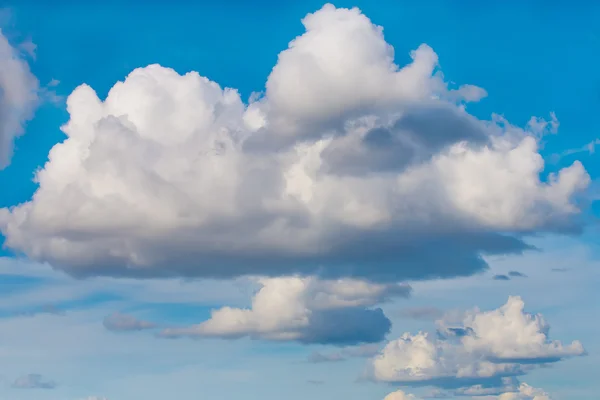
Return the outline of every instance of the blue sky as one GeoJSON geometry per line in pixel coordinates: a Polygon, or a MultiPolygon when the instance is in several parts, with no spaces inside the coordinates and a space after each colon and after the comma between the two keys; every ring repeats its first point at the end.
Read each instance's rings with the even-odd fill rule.
{"type": "Polygon", "coordinates": [[[0,398],[48,400],[202,398],[396,400],[437,397],[545,400],[597,399],[600,389],[593,367],[600,362],[597,286],[600,282],[596,199],[600,168],[595,151],[600,134],[600,83],[594,73],[600,57],[600,3],[589,1],[338,1],[334,6],[315,1],[199,2],[109,1],[94,5],[81,2],[9,1],[0,16],[0,109],[0,240],[0,398]]]}

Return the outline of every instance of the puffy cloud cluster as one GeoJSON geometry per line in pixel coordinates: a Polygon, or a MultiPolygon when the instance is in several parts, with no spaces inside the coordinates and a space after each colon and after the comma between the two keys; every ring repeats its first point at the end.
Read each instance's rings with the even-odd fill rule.
{"type": "Polygon", "coordinates": [[[261,288],[253,298],[251,307],[246,309],[226,307],[211,311],[211,318],[193,327],[164,329],[160,335],[164,337],[205,337],[238,338],[246,336],[260,339],[282,341],[297,341],[305,343],[325,343],[343,345],[381,341],[390,330],[391,324],[380,308],[371,308],[395,296],[407,297],[410,292],[410,286],[401,284],[376,284],[350,279],[344,279],[331,281],[297,277],[260,279],[261,288]]]}
{"type": "MultiPolygon", "coordinates": [[[[573,341],[570,345],[564,346],[560,341],[549,341],[548,334],[550,328],[541,314],[534,315],[524,312],[524,301],[519,297],[510,297],[505,305],[496,310],[484,312],[476,311],[470,312],[465,315],[459,329],[466,332],[461,338],[462,346],[470,353],[484,354],[489,358],[499,361],[509,361],[525,362],[529,360],[534,361],[556,361],[562,358],[585,354],[582,344],[578,341],[573,341]]],[[[457,328],[447,327],[443,329],[449,333],[456,332],[457,328]]]]}
{"type": "Polygon", "coordinates": [[[11,45],[0,28],[0,170],[9,164],[13,151],[14,139],[23,133],[23,124],[32,117],[34,111],[38,104],[38,96],[39,84],[37,79],[31,72],[28,64],[19,50],[11,45]]]}
{"type": "Polygon", "coordinates": [[[535,119],[522,129],[497,116],[486,122],[467,113],[465,104],[485,97],[485,90],[469,85],[451,87],[440,73],[437,54],[425,44],[411,53],[412,61],[403,67],[394,63],[394,49],[384,40],[383,31],[357,9],[341,9],[328,5],[302,19],[307,32],[294,39],[281,54],[268,79],[264,93],[244,103],[235,89],[224,88],[193,71],[184,75],[158,65],[136,69],[123,81],[115,84],[104,101],[88,85],[80,85],[66,100],[70,121],[62,128],[67,138],[52,148],[47,164],[35,175],[40,187],[29,202],[0,210],[0,230],[6,237],[5,245],[36,260],[47,261],[76,275],[100,274],[158,276],[321,275],[331,279],[346,276],[401,280],[469,275],[486,267],[481,255],[519,252],[529,247],[521,239],[525,234],[569,229],[578,210],[574,197],[589,184],[589,176],[578,161],[541,181],[544,162],[537,149],[541,135],[557,130],[558,120],[535,119]]]}
{"type": "Polygon", "coordinates": [[[525,374],[538,364],[560,361],[564,358],[584,355],[585,351],[580,341],[574,341],[567,346],[558,341],[550,341],[548,337],[549,328],[541,315],[534,315],[524,312],[524,302],[518,297],[510,297],[505,305],[495,310],[484,312],[477,310],[465,313],[458,322],[443,320],[439,322],[438,338],[433,338],[427,333],[420,333],[413,335],[406,333],[398,339],[389,342],[379,355],[372,359],[370,367],[374,379],[381,381],[409,384],[430,384],[445,387],[467,387],[479,384],[480,389],[496,385],[507,386],[500,378],[525,374]]]}

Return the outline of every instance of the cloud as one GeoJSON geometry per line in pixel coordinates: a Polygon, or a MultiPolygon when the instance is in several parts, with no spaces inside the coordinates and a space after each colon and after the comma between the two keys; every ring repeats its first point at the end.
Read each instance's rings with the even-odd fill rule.
{"type": "Polygon", "coordinates": [[[509,392],[502,394],[498,397],[498,400],[551,400],[548,394],[543,391],[539,389],[534,388],[524,383],[522,383],[515,392],[509,392]]]}
{"type": "Polygon", "coordinates": [[[500,274],[496,274],[498,275],[494,275],[493,278],[495,280],[506,281],[510,280],[510,277],[506,275],[500,274]]]}
{"type": "MultiPolygon", "coordinates": [[[[31,72],[28,63],[21,55],[21,51],[11,45],[0,28],[0,169],[5,168],[9,163],[13,152],[14,140],[24,133],[24,123],[31,118],[38,104],[38,96],[39,82],[31,72]]],[[[20,48],[29,53],[36,48],[32,42],[24,42],[20,48]]]]}
{"type": "MultiPolygon", "coordinates": [[[[437,391],[426,397],[429,398],[450,398],[456,396],[472,398],[492,399],[503,400],[551,400],[548,394],[541,390],[532,387],[524,383],[514,386],[509,378],[509,386],[502,388],[509,391],[498,392],[498,388],[486,388],[480,385],[460,390],[457,390],[451,393],[437,391]]],[[[383,400],[421,400],[414,395],[405,393],[401,389],[387,395],[383,400]]]]}
{"type": "Polygon", "coordinates": [[[554,154],[550,157],[554,160],[553,161],[557,162],[564,157],[582,153],[586,153],[590,155],[595,154],[597,145],[600,145],[600,139],[596,138],[583,146],[576,148],[568,149],[558,154],[554,154]]]}
{"type": "Polygon", "coordinates": [[[515,377],[510,378],[504,378],[500,381],[503,383],[499,386],[476,385],[469,387],[460,388],[450,391],[437,391],[435,396],[431,396],[437,398],[466,397],[474,399],[499,400],[550,400],[549,395],[540,389],[533,388],[525,383],[520,383],[515,377]]]}
{"type": "Polygon", "coordinates": [[[485,268],[484,255],[519,253],[529,248],[522,238],[546,231],[570,232],[577,227],[577,196],[589,183],[589,175],[578,161],[541,181],[544,162],[538,151],[540,136],[556,129],[555,115],[549,122],[539,119],[520,129],[495,114],[489,121],[477,119],[466,111],[466,102],[482,99],[486,91],[474,86],[451,87],[440,72],[437,53],[425,44],[411,52],[412,62],[400,67],[394,63],[394,49],[384,40],[383,31],[357,9],[343,9],[328,5],[302,19],[307,32],[293,40],[280,55],[265,85],[264,94],[245,104],[236,90],[222,87],[193,71],[184,75],[156,64],[134,70],[101,101],[90,85],[80,85],[66,100],[70,119],[63,127],[67,140],[52,147],[47,164],[35,176],[40,186],[31,200],[15,207],[0,209],[0,226],[7,247],[77,275],[184,276],[208,277],[318,275],[324,278],[354,277],[392,281],[471,275],[485,268]]]}
{"type": "Polygon", "coordinates": [[[434,307],[413,307],[401,309],[394,314],[404,318],[419,320],[434,320],[443,316],[443,312],[441,309],[434,307]]]}
{"type": "Polygon", "coordinates": [[[372,307],[393,297],[407,297],[411,290],[410,286],[401,284],[377,284],[349,279],[333,280],[319,280],[315,278],[286,277],[284,278],[265,278],[258,280],[262,286],[253,298],[251,307],[246,309],[225,307],[211,311],[211,318],[193,327],[164,329],[160,335],[164,337],[216,337],[233,339],[247,336],[258,339],[281,341],[297,341],[305,343],[325,343],[341,345],[376,342],[382,341],[392,325],[381,309],[372,307]]]}
{"type": "Polygon", "coordinates": [[[46,304],[29,311],[18,314],[23,315],[33,316],[41,314],[49,314],[59,316],[64,316],[65,312],[59,308],[51,304],[46,304]]]}
{"type": "Polygon", "coordinates": [[[18,378],[13,382],[12,387],[20,389],[53,389],[56,387],[56,383],[52,381],[45,381],[41,375],[37,374],[29,374],[18,378]]]}
{"type": "Polygon", "coordinates": [[[535,315],[524,312],[524,302],[518,297],[509,297],[507,303],[498,309],[490,311],[473,310],[458,316],[448,316],[438,322],[438,338],[432,338],[430,334],[421,332],[415,335],[406,333],[399,338],[388,343],[379,355],[373,358],[370,364],[371,375],[375,380],[407,384],[427,384],[445,387],[465,387],[486,384],[486,387],[502,385],[501,378],[525,374],[537,365],[555,362],[566,358],[584,355],[585,351],[579,340],[567,345],[548,339],[549,327],[540,314],[535,315]]]}
{"type": "Polygon", "coordinates": [[[371,357],[377,354],[380,350],[380,346],[375,344],[368,344],[366,345],[348,347],[336,352],[326,353],[318,352],[314,352],[309,355],[308,362],[315,363],[336,362],[343,361],[349,358],[358,357],[371,357]]]}
{"type": "Polygon", "coordinates": [[[560,341],[550,341],[548,337],[550,327],[546,322],[541,314],[529,314],[524,311],[524,303],[521,298],[511,296],[505,305],[495,310],[484,312],[477,310],[465,314],[461,325],[472,332],[460,339],[464,348],[473,353],[485,353],[496,361],[539,362],[547,362],[585,354],[582,344],[578,341],[573,341],[570,345],[564,346],[560,341]]]}
{"type": "Polygon", "coordinates": [[[460,396],[477,397],[488,396],[484,398],[489,398],[489,396],[498,396],[504,393],[509,393],[518,392],[520,384],[517,378],[513,377],[505,377],[498,380],[484,383],[466,387],[461,387],[446,393],[445,397],[460,396]]]}
{"type": "Polygon", "coordinates": [[[327,354],[319,352],[314,352],[309,355],[308,360],[311,363],[321,363],[338,362],[343,361],[347,358],[341,353],[333,353],[327,354]]]}
{"type": "Polygon", "coordinates": [[[518,271],[509,271],[508,275],[511,277],[517,277],[526,278],[527,276],[527,275],[518,271]]]}
{"type": "Polygon", "coordinates": [[[400,390],[398,390],[387,395],[384,399],[385,400],[420,400],[412,394],[408,394],[400,390]]]}
{"type": "Polygon", "coordinates": [[[36,55],[37,45],[30,40],[32,39],[27,39],[18,45],[18,49],[26,55],[34,60],[36,59],[36,55]]]}
{"type": "Polygon", "coordinates": [[[152,323],[152,322],[140,320],[130,315],[123,314],[116,312],[104,318],[103,323],[104,327],[109,330],[112,331],[122,332],[127,331],[137,331],[151,329],[155,328],[156,324],[152,323]]]}

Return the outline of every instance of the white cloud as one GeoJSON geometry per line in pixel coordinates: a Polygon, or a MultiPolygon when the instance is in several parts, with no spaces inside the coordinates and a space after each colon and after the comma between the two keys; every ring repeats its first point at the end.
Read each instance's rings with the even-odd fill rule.
{"type": "MultiPolygon", "coordinates": [[[[39,84],[37,79],[31,72],[27,61],[21,57],[20,51],[11,45],[0,29],[0,170],[9,164],[13,151],[14,139],[23,134],[23,124],[32,117],[34,111],[38,104],[38,94],[39,84]]],[[[35,44],[26,41],[23,45],[26,51],[33,51],[35,44]]]]}
{"type": "Polygon", "coordinates": [[[432,339],[428,333],[419,333],[415,335],[406,333],[399,338],[388,343],[381,353],[372,360],[373,377],[380,381],[410,383],[443,381],[449,379],[462,379],[467,380],[517,374],[522,372],[519,365],[504,363],[497,364],[477,355],[472,355],[460,346],[441,340],[432,339]]]}
{"type": "Polygon", "coordinates": [[[496,310],[485,312],[474,311],[465,314],[461,326],[469,330],[468,334],[461,338],[462,344],[467,351],[473,353],[484,353],[497,360],[532,360],[557,359],[585,354],[582,344],[577,340],[565,346],[559,341],[550,341],[548,337],[549,327],[541,314],[534,315],[524,312],[524,301],[519,297],[510,297],[505,305],[496,310]]]}
{"type": "Polygon", "coordinates": [[[491,386],[477,385],[459,388],[451,391],[442,391],[437,388],[429,398],[447,398],[456,397],[487,400],[551,400],[548,394],[542,390],[531,387],[525,383],[521,383],[515,378],[502,378],[500,386],[491,386]]]}
{"type": "Polygon", "coordinates": [[[491,384],[478,384],[466,387],[460,387],[448,393],[447,392],[445,397],[450,397],[450,395],[459,396],[481,397],[486,396],[485,398],[489,398],[489,396],[496,396],[508,392],[518,392],[520,384],[516,377],[504,377],[497,381],[491,382],[491,384]]]}
{"type": "Polygon", "coordinates": [[[408,394],[400,390],[398,390],[387,395],[384,399],[385,400],[418,400],[418,398],[411,394],[408,394]]]}
{"type": "Polygon", "coordinates": [[[496,379],[506,376],[512,376],[524,374],[539,364],[557,361],[563,358],[584,355],[585,351],[580,342],[576,341],[566,346],[558,341],[550,341],[548,337],[549,328],[542,316],[525,313],[523,301],[517,297],[510,297],[505,305],[496,310],[485,312],[476,311],[465,313],[456,322],[444,320],[440,322],[440,338],[432,338],[430,334],[421,332],[415,335],[406,333],[398,339],[389,342],[379,355],[372,360],[371,366],[373,378],[380,381],[409,383],[424,382],[444,386],[461,382],[496,379]]]}
{"type": "Polygon", "coordinates": [[[551,400],[548,394],[543,391],[539,389],[534,388],[522,382],[517,391],[513,392],[509,392],[502,394],[498,397],[498,400],[551,400]]]}
{"type": "Polygon", "coordinates": [[[375,284],[349,279],[330,281],[323,281],[315,278],[286,277],[284,278],[260,279],[261,288],[254,297],[250,309],[225,307],[212,311],[210,319],[192,327],[186,328],[169,328],[162,331],[161,337],[178,337],[182,336],[236,338],[247,336],[269,340],[294,340],[303,342],[345,344],[381,341],[390,328],[390,323],[381,310],[369,308],[394,296],[408,297],[410,286],[400,284],[375,284]]]}
{"type": "Polygon", "coordinates": [[[237,91],[223,88],[194,72],[182,76],[157,64],[135,70],[122,82],[116,83],[103,102],[89,85],[79,86],[67,99],[70,121],[63,127],[68,139],[52,148],[48,162],[36,176],[40,186],[31,201],[9,209],[0,209],[0,228],[9,247],[77,274],[122,274],[210,276],[320,274],[330,277],[351,276],[399,280],[471,274],[486,266],[480,255],[517,252],[527,248],[520,238],[505,236],[504,232],[534,233],[565,228],[579,211],[572,198],[587,186],[590,177],[578,162],[543,181],[539,179],[545,163],[538,151],[539,135],[557,126],[554,116],[549,124],[537,118],[523,130],[494,115],[491,121],[481,121],[465,112],[464,102],[481,99],[486,92],[472,86],[450,89],[438,71],[438,56],[425,44],[412,53],[413,61],[402,68],[394,64],[392,47],[384,41],[382,30],[356,9],[337,9],[329,5],[302,20],[307,32],[296,38],[282,54],[268,79],[264,96],[244,105],[237,91]]]}

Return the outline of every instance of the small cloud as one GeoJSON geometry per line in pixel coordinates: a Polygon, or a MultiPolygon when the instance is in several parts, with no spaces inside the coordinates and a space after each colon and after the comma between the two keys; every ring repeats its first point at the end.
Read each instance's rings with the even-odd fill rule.
{"type": "Polygon", "coordinates": [[[83,399],[79,399],[82,400],[109,400],[105,397],[91,396],[87,397],[83,399]]]}
{"type": "Polygon", "coordinates": [[[378,354],[381,348],[378,344],[367,344],[366,345],[354,346],[348,347],[336,352],[330,353],[313,352],[308,358],[308,362],[315,363],[336,362],[343,361],[349,358],[369,358],[378,354]]]}
{"type": "Polygon", "coordinates": [[[550,115],[551,119],[548,121],[542,118],[532,117],[527,124],[527,126],[531,133],[538,137],[541,137],[547,134],[557,134],[560,123],[555,113],[551,111],[550,115]]]}
{"type": "Polygon", "coordinates": [[[510,280],[510,277],[506,275],[500,274],[496,274],[498,275],[494,275],[493,278],[495,280],[503,281],[507,281],[510,280]]]}
{"type": "Polygon", "coordinates": [[[384,399],[385,400],[420,400],[420,399],[411,394],[409,394],[401,390],[397,390],[397,391],[391,393],[387,395],[384,399]]]}
{"type": "Polygon", "coordinates": [[[314,385],[321,385],[325,383],[324,381],[320,380],[307,380],[307,383],[314,385]]]}
{"type": "Polygon", "coordinates": [[[39,95],[41,99],[45,102],[51,103],[51,104],[55,105],[59,105],[63,103],[65,99],[64,98],[64,97],[57,94],[52,90],[48,88],[50,87],[44,87],[39,90],[39,95]]]}
{"type": "Polygon", "coordinates": [[[48,314],[58,316],[64,316],[65,314],[64,310],[62,310],[53,305],[49,304],[48,305],[44,305],[36,309],[26,312],[21,313],[18,315],[26,316],[30,316],[32,317],[41,314],[48,314]]]}
{"type": "Polygon", "coordinates": [[[59,310],[56,306],[49,304],[51,305],[45,305],[40,308],[40,312],[43,313],[58,315],[64,315],[64,311],[60,309],[59,310]]]}
{"type": "Polygon", "coordinates": [[[571,269],[567,268],[553,268],[552,267],[551,272],[559,272],[557,273],[567,272],[571,269]]]}
{"type": "Polygon", "coordinates": [[[104,318],[103,324],[107,330],[114,331],[122,332],[127,331],[137,331],[156,328],[156,324],[148,321],[140,320],[130,315],[123,314],[116,312],[104,318]]]}
{"type": "Polygon", "coordinates": [[[522,273],[518,271],[511,271],[507,274],[511,277],[520,277],[524,278],[528,277],[527,275],[522,273]]]}
{"type": "Polygon", "coordinates": [[[318,363],[335,362],[344,361],[346,358],[340,353],[336,353],[326,354],[318,352],[314,352],[308,357],[308,361],[311,363],[318,363]]]}
{"type": "Polygon", "coordinates": [[[582,146],[565,150],[562,152],[557,154],[553,154],[550,156],[552,163],[557,163],[564,157],[565,157],[582,153],[586,153],[590,155],[595,154],[597,145],[600,145],[600,139],[596,138],[582,146]]]}
{"type": "Polygon", "coordinates": [[[60,83],[60,81],[56,79],[52,79],[46,86],[40,89],[40,96],[44,102],[48,102],[55,105],[59,105],[63,104],[65,100],[64,96],[58,95],[53,89],[57,87],[60,83]]]}
{"type": "Polygon", "coordinates": [[[36,54],[37,44],[33,43],[31,39],[27,39],[27,40],[23,42],[18,45],[18,49],[23,53],[30,57],[34,60],[36,59],[36,54]]]}
{"type": "Polygon", "coordinates": [[[434,307],[412,307],[402,309],[395,313],[397,315],[402,318],[412,319],[419,320],[434,320],[443,316],[443,312],[441,309],[434,307]]]}
{"type": "Polygon", "coordinates": [[[42,376],[39,374],[29,374],[18,378],[13,382],[12,387],[20,389],[53,389],[56,387],[56,383],[52,381],[44,381],[42,376]]]}

